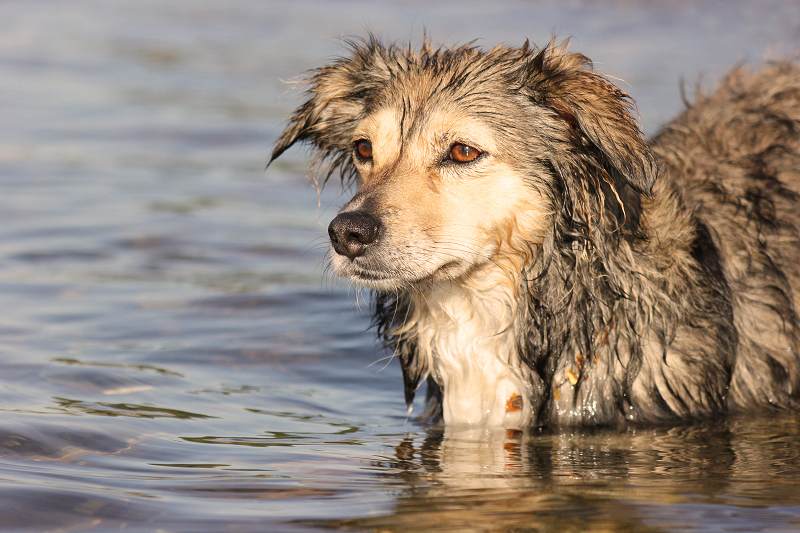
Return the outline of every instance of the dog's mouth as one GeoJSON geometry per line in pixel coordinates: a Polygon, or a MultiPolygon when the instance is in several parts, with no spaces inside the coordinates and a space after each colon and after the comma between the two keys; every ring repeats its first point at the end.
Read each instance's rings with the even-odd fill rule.
{"type": "Polygon", "coordinates": [[[334,269],[338,274],[351,280],[356,283],[372,289],[387,290],[416,287],[431,282],[456,278],[469,269],[460,260],[452,260],[435,268],[432,272],[422,273],[409,270],[389,269],[384,269],[360,265],[356,262],[349,262],[340,273],[338,268],[334,269]]]}
{"type": "Polygon", "coordinates": [[[400,277],[395,276],[389,273],[371,271],[367,271],[359,269],[355,269],[344,276],[357,284],[368,288],[380,290],[390,290],[405,287],[411,285],[412,283],[400,277]]]}

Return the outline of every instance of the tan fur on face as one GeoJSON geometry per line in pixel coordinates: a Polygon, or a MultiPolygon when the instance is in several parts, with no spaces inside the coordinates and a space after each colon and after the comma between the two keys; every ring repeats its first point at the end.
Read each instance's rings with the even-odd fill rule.
{"type": "Polygon", "coordinates": [[[340,212],[350,212],[366,209],[381,220],[386,229],[382,239],[372,254],[352,260],[333,254],[332,261],[335,273],[356,280],[369,287],[380,289],[396,289],[425,280],[433,281],[461,278],[498,261],[503,243],[510,244],[514,232],[522,231],[529,242],[541,242],[546,224],[547,205],[526,186],[523,176],[502,159],[492,130],[456,107],[416,119],[424,121],[411,136],[401,130],[404,120],[403,111],[394,106],[385,106],[366,117],[356,128],[353,140],[367,139],[372,143],[372,162],[356,162],[360,184],[358,194],[340,212]],[[454,143],[463,143],[482,151],[480,159],[466,165],[444,160],[454,143]]]}

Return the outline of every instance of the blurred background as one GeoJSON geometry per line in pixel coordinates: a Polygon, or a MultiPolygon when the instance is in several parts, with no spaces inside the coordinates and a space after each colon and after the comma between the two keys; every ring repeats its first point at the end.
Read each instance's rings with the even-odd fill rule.
{"type": "Polygon", "coordinates": [[[330,277],[324,267],[327,224],[347,197],[333,182],[320,194],[309,184],[307,150],[295,147],[265,171],[271,147],[294,108],[301,103],[303,74],[347,52],[341,40],[373,33],[387,41],[420,43],[425,31],[436,44],[520,45],[572,37],[571,49],[587,55],[637,101],[645,131],[650,135],[682,109],[680,84],[710,88],[733,66],[799,56],[800,3],[788,0],[738,1],[451,1],[95,0],[3,0],[0,4],[0,529],[35,531],[305,531],[333,529],[376,531],[709,531],[800,531],[800,421],[795,414],[727,420],[701,426],[631,430],[621,433],[520,434],[429,431],[406,418],[399,369],[368,332],[368,295],[330,277]]]}

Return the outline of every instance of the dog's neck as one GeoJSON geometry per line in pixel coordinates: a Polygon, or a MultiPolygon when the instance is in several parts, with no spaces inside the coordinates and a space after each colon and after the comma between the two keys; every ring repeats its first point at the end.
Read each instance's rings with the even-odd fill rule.
{"type": "Polygon", "coordinates": [[[529,423],[531,412],[528,369],[520,363],[517,344],[517,280],[512,278],[506,269],[495,263],[490,263],[465,278],[432,283],[413,296],[417,319],[413,327],[423,364],[442,388],[442,412],[447,425],[523,427],[529,423]]]}

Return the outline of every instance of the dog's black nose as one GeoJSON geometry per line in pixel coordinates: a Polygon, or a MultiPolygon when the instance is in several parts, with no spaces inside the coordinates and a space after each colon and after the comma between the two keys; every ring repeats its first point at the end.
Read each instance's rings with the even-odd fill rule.
{"type": "Polygon", "coordinates": [[[339,254],[353,259],[363,254],[367,246],[377,241],[381,226],[377,218],[364,212],[356,211],[338,214],[329,225],[328,231],[334,250],[339,254]]]}

